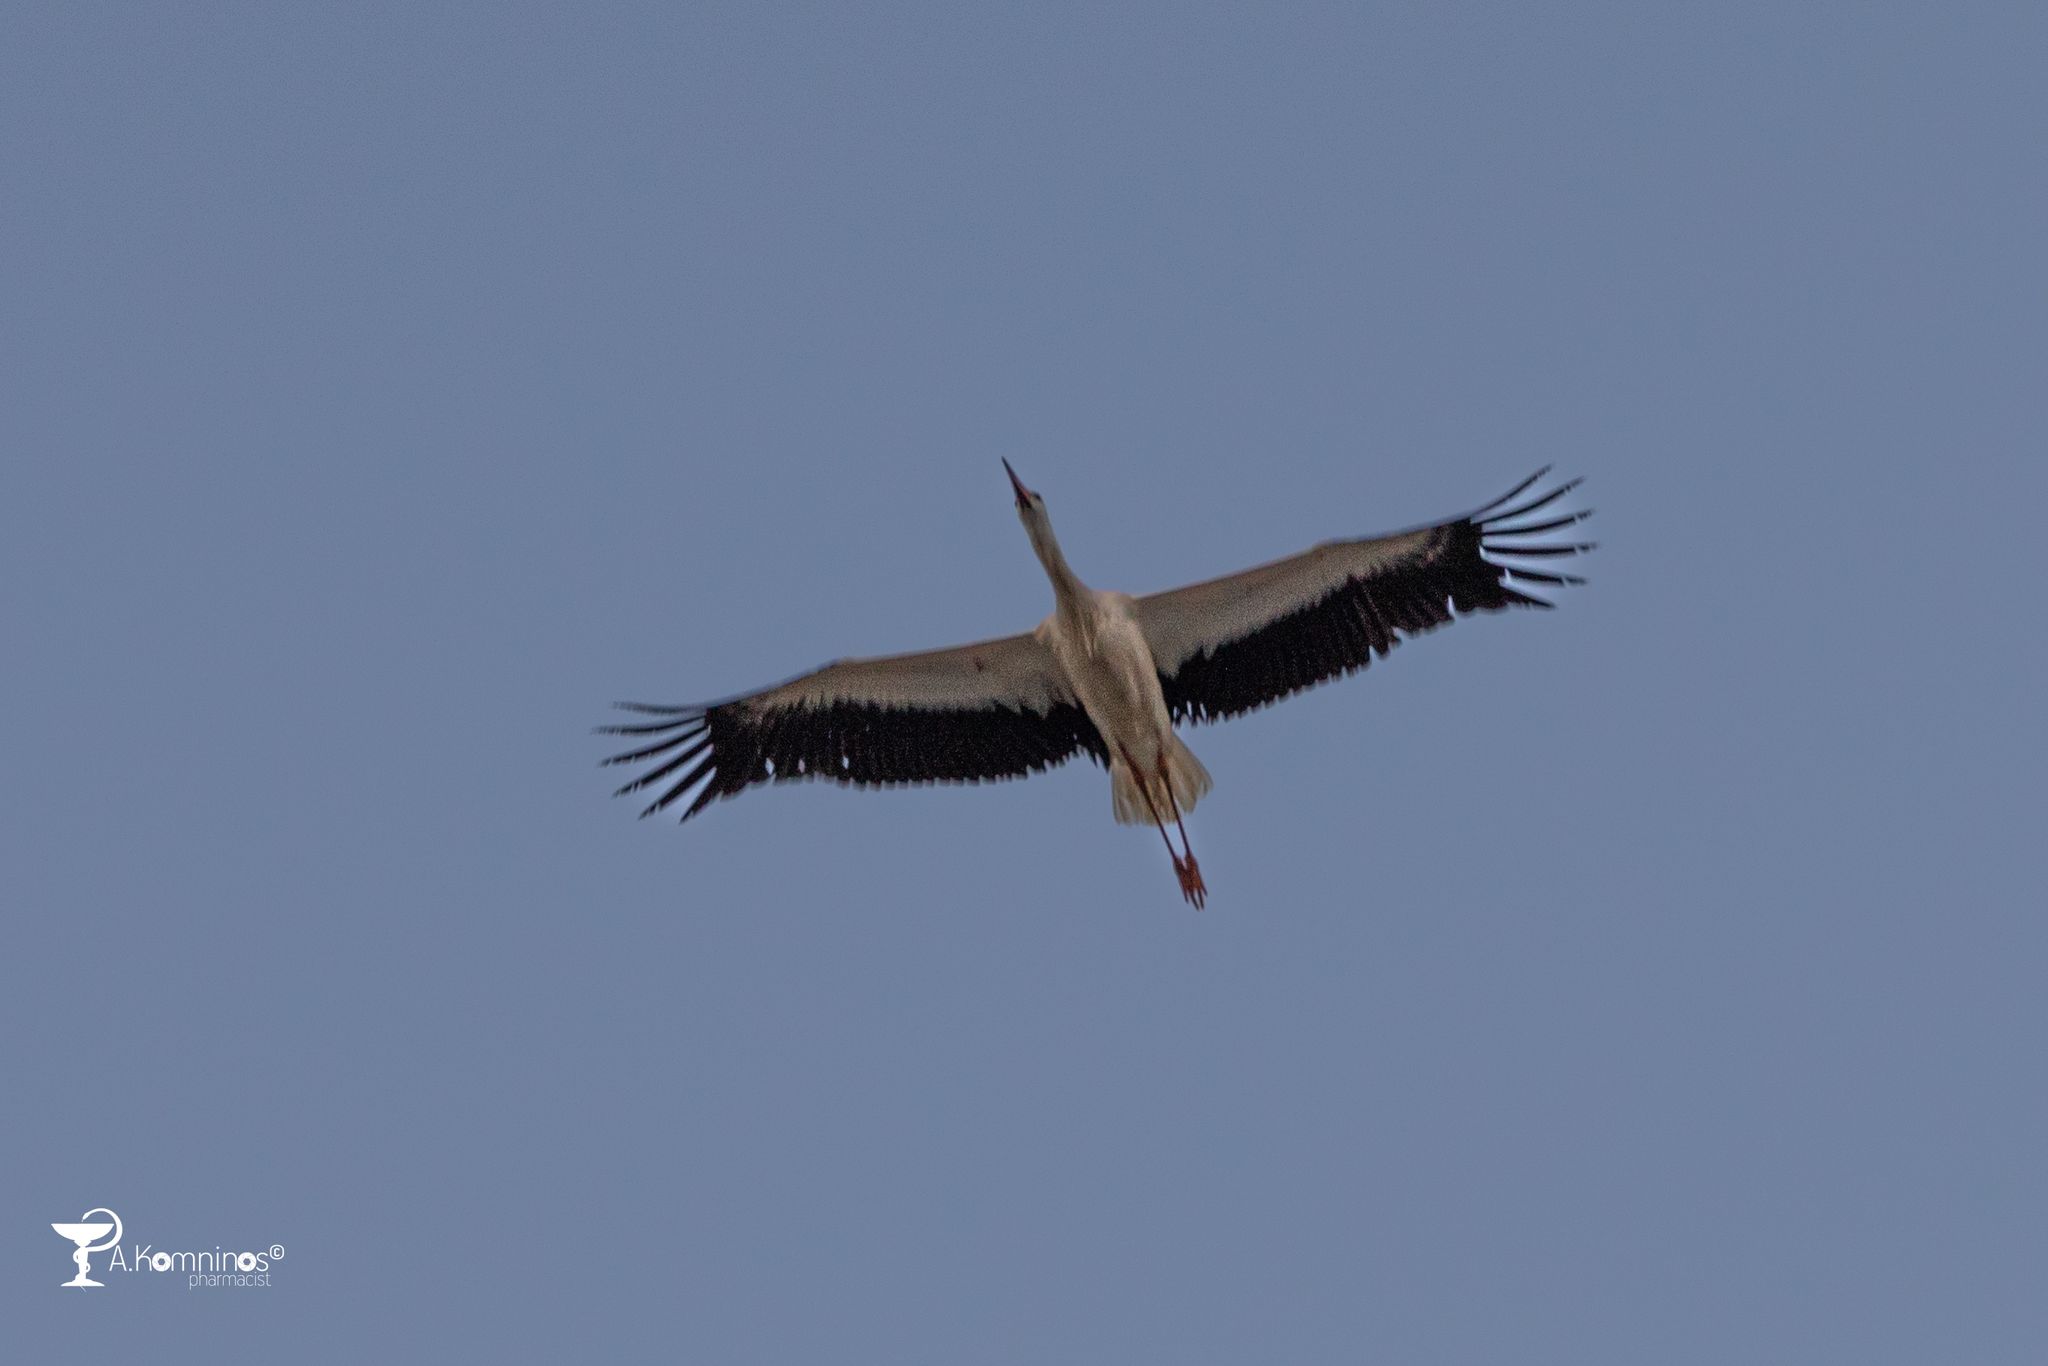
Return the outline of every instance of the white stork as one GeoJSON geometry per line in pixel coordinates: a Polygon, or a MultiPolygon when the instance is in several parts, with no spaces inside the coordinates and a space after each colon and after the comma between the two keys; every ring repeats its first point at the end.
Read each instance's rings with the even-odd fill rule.
{"type": "Polygon", "coordinates": [[[603,762],[656,764],[614,795],[661,787],[643,817],[691,796],[682,820],[755,784],[822,778],[859,787],[1011,779],[1056,766],[1081,751],[1109,769],[1115,819],[1159,828],[1188,902],[1200,909],[1207,893],[1181,819],[1212,786],[1208,772],[1172,729],[1175,723],[1226,719],[1363,668],[1402,639],[1449,623],[1457,613],[1552,605],[1509,581],[1564,587],[1584,580],[1513,562],[1589,552],[1593,544],[1519,539],[1575,525],[1590,509],[1512,526],[1575,489],[1576,479],[1506,509],[1549,471],[1541,470],[1499,499],[1459,518],[1376,537],[1335,541],[1234,575],[1142,597],[1090,589],[1071,570],[1053,533],[1043,497],[1025,487],[1004,460],[1024,528],[1052,584],[1056,608],[1034,631],[937,651],[838,661],[774,687],[700,706],[618,705],[659,719],[600,728],[603,733],[659,738],[603,762]],[[1165,830],[1170,818],[1181,837],[1179,850],[1165,830]]]}

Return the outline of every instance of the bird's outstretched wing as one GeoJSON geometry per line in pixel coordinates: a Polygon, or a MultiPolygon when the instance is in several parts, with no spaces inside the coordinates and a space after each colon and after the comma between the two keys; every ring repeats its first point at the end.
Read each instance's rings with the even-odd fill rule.
{"type": "Polygon", "coordinates": [[[936,651],[836,662],[772,688],[698,707],[619,703],[654,720],[601,727],[601,733],[659,738],[603,761],[607,764],[653,764],[615,795],[651,789],[659,791],[642,815],[654,814],[695,792],[681,819],[755,784],[822,778],[863,787],[1016,778],[1057,765],[1081,750],[1106,763],[1104,743],[1044,644],[1029,633],[936,651]]]}
{"type": "Polygon", "coordinates": [[[1527,567],[1520,562],[1588,552],[1593,544],[1526,539],[1567,528],[1591,515],[1591,509],[1508,525],[1549,507],[1579,485],[1576,479],[1510,507],[1548,473],[1548,466],[1499,499],[1458,519],[1377,537],[1326,543],[1301,554],[1236,574],[1137,599],[1137,616],[1152,651],[1170,714],[1177,721],[1205,721],[1237,715],[1366,666],[1376,654],[1384,656],[1402,639],[1451,622],[1455,613],[1553,605],[1519,585],[1564,586],[1584,582],[1579,577],[1527,567]]]}

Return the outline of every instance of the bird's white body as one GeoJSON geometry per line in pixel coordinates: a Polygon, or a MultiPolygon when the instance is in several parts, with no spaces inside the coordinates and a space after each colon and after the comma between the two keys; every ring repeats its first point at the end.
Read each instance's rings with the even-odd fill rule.
{"type": "Polygon", "coordinates": [[[1053,532],[1042,499],[1015,480],[1019,515],[1055,593],[1055,609],[1033,634],[1049,651],[1071,696],[1075,697],[1101,736],[1108,754],[1114,818],[1126,824],[1159,823],[1171,812],[1188,812],[1212,784],[1207,771],[1175,734],[1153,655],[1137,612],[1137,600],[1127,594],[1097,591],[1084,584],[1069,566],[1053,532]]]}
{"type": "Polygon", "coordinates": [[[1224,577],[1142,597],[1090,589],[1073,572],[1054,537],[1042,498],[1011,475],[1019,517],[1053,588],[1055,610],[1034,631],[935,651],[839,661],[772,687],[702,706],[621,705],[657,719],[603,728],[610,733],[657,738],[606,762],[657,764],[618,791],[662,788],[643,815],[690,797],[682,819],[753,785],[819,778],[859,786],[978,781],[1023,776],[1085,753],[1109,768],[1115,819],[1158,826],[1188,901],[1199,908],[1207,894],[1180,818],[1210,789],[1211,779],[1173,727],[1236,716],[1361,668],[1400,642],[1471,612],[1551,605],[1515,583],[1561,586],[1581,582],[1518,561],[1582,553],[1592,546],[1527,540],[1578,523],[1588,511],[1519,523],[1569,493],[1576,480],[1505,509],[1546,473],[1540,471],[1503,497],[1459,518],[1375,537],[1326,542],[1300,554],[1224,577]],[[1180,850],[1165,832],[1179,828],[1180,850]]]}
{"type": "Polygon", "coordinates": [[[1155,663],[1130,595],[1080,588],[1037,628],[1035,636],[1049,648],[1071,690],[1104,739],[1110,755],[1113,813],[1120,823],[1143,824],[1172,809],[1188,813],[1211,787],[1210,774],[1174,732],[1155,663]],[[1166,773],[1164,786],[1156,775],[1166,773]]]}

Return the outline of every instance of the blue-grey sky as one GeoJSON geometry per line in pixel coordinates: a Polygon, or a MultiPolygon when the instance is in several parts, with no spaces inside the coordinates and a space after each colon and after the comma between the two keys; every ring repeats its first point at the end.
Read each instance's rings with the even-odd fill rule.
{"type": "Polygon", "coordinates": [[[2040,905],[2044,654],[2035,585],[2048,425],[2047,21],[2027,6],[14,6],[0,25],[0,679],[1,1334],[21,1361],[677,1360],[695,1362],[2039,1362],[2048,1351],[2048,929],[2040,905]],[[752,792],[679,829],[613,799],[593,726],[614,698],[716,698],[842,655],[934,646],[1031,626],[1050,604],[997,459],[1043,490],[1073,563],[1094,585],[1143,591],[1471,507],[1546,462],[1585,476],[1601,549],[1559,611],[1464,621],[1346,682],[1190,738],[1217,782],[1190,826],[1212,899],[1189,912],[1152,832],[1114,826],[1105,775],[1084,763],[1017,785],[870,794],[813,785],[752,792]],[[199,1289],[144,1272],[81,1293],[50,1224],[93,1205],[157,1250],[283,1245],[269,1288],[199,1289]]]}

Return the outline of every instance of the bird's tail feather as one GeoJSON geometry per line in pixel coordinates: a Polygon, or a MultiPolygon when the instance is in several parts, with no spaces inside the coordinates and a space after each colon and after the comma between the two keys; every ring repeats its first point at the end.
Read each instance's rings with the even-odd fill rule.
{"type": "Polygon", "coordinates": [[[1171,737],[1167,766],[1174,800],[1182,813],[1192,812],[1201,797],[1207,794],[1212,785],[1212,778],[1202,763],[1177,735],[1171,737]]]}
{"type": "Polygon", "coordinates": [[[1119,755],[1112,761],[1110,772],[1114,819],[1121,824],[1152,824],[1151,808],[1137,785],[1136,776],[1119,755]]]}
{"type": "MultiPolygon", "coordinates": [[[[1156,807],[1159,820],[1170,821],[1173,813],[1154,777],[1148,784],[1152,789],[1151,802],[1138,784],[1140,780],[1118,756],[1110,765],[1113,812],[1117,822],[1125,824],[1152,824],[1156,807]]],[[[1167,775],[1171,786],[1172,804],[1183,814],[1192,811],[1201,797],[1211,789],[1212,779],[1200,761],[1176,734],[1170,737],[1166,758],[1167,775]]]]}

